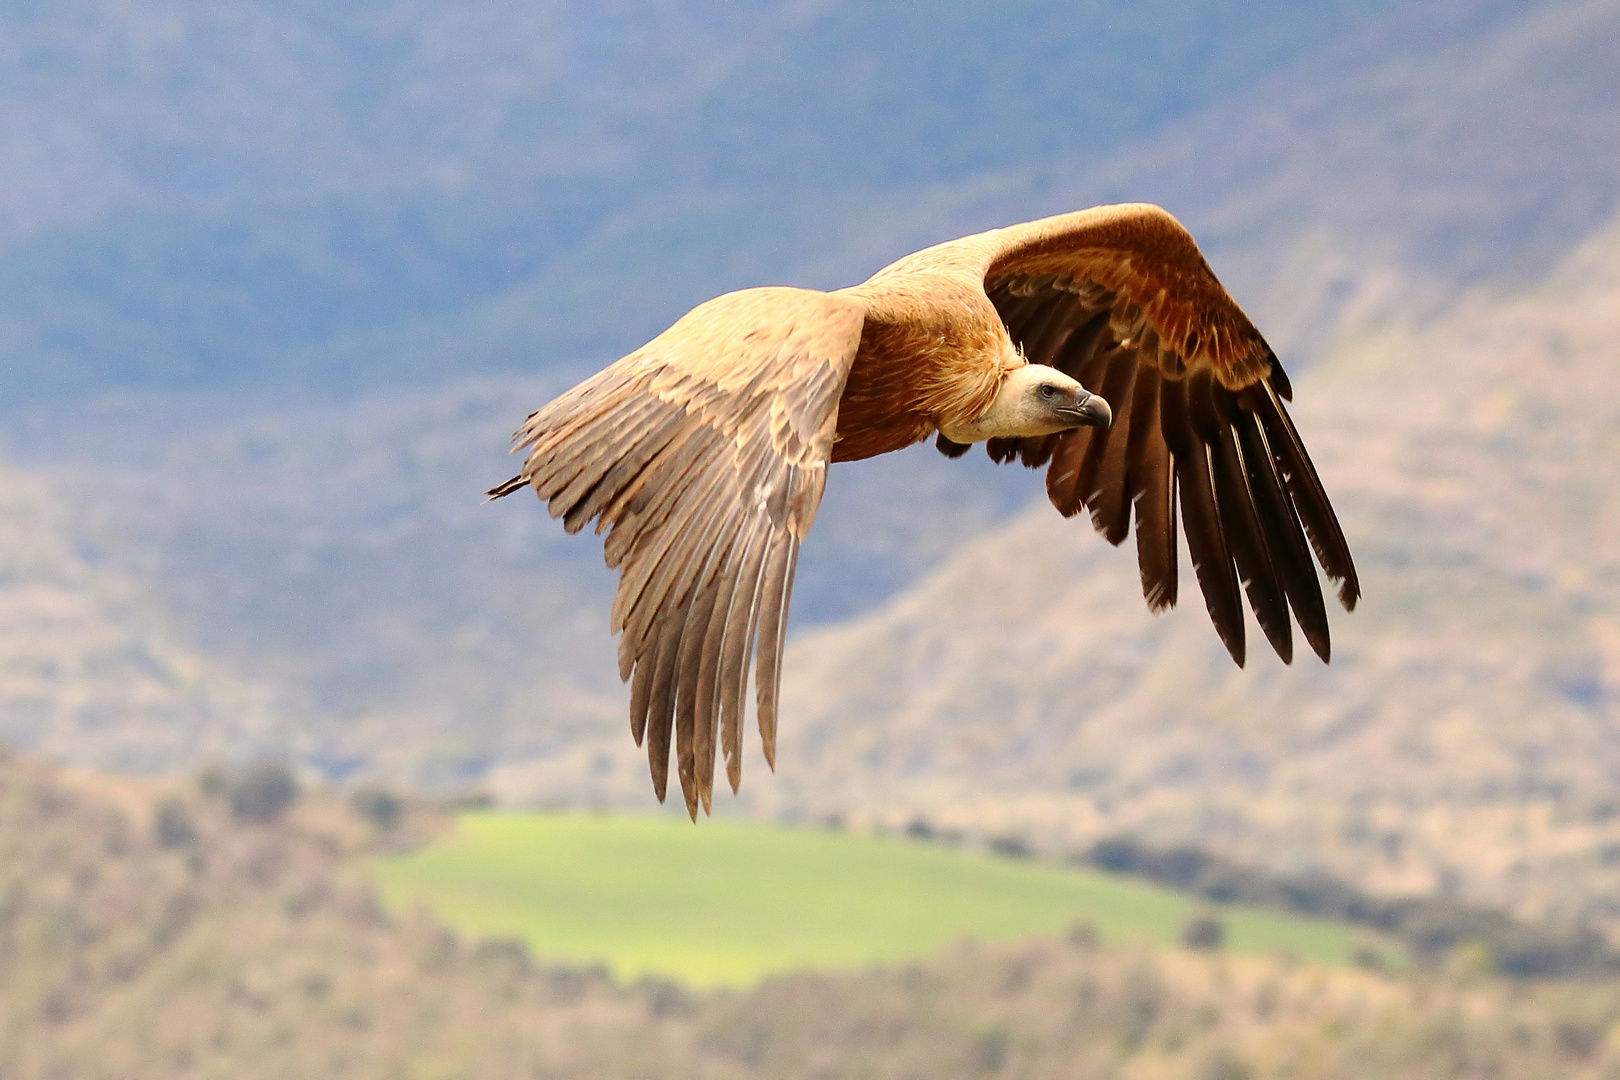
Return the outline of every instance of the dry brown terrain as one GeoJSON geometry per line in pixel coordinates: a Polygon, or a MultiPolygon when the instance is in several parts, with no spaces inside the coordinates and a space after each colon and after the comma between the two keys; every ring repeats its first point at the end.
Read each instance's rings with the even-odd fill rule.
{"type": "Polygon", "coordinates": [[[1443,972],[1404,977],[1291,962],[1098,946],[1082,928],[1063,940],[992,948],[963,943],[924,963],[868,972],[774,978],[751,992],[698,995],[666,982],[615,985],[599,972],[538,967],[512,942],[460,942],[425,915],[397,918],[379,910],[353,860],[382,844],[430,835],[440,818],[416,808],[381,833],[337,798],[307,795],[285,810],[237,775],[164,785],[57,771],[15,754],[0,760],[0,1073],[10,1080],[257,1077],[510,1078],[1110,1077],[1119,1080],[1226,1080],[1441,1077],[1590,1078],[1620,1076],[1620,984],[1510,984],[1478,973],[1476,956],[1463,948],[1443,972]]]}

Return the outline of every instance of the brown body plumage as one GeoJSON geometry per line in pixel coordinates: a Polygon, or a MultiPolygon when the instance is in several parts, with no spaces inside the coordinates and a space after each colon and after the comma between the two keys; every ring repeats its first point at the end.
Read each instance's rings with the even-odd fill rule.
{"type": "Polygon", "coordinates": [[[716,750],[724,751],[731,788],[739,784],[744,694],[752,660],[764,756],[774,764],[778,677],[794,564],[825,487],[827,463],[888,453],[933,436],[949,457],[986,438],[993,459],[1047,467],[1048,496],[1066,517],[1087,507],[1096,529],[1117,545],[1128,536],[1134,507],[1143,594],[1154,611],[1177,601],[1177,510],[1215,629],[1239,665],[1246,656],[1240,583],[1267,638],[1285,662],[1293,656],[1289,609],[1316,653],[1329,658],[1328,624],[1311,550],[1352,609],[1360,587],[1337,519],[1282,403],[1291,390],[1269,347],[1214,277],[1192,239],[1170,215],[1153,206],[1100,207],[968,237],[909,255],[857,286],[832,293],[780,288],[744,290],[701,304],[657,338],[532,415],[515,437],[530,452],[520,476],[490,492],[499,496],[531,484],[571,532],[596,519],[609,565],[622,571],[610,624],[620,637],[620,676],[630,681],[632,735],[647,744],[655,791],[664,798],[672,737],[687,810],[710,805],[716,750]]]}

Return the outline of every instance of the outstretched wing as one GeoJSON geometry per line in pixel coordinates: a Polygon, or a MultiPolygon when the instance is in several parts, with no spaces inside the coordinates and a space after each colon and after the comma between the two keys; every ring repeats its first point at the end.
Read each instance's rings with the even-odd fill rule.
{"type": "Polygon", "coordinates": [[[1162,208],[1138,204],[1082,211],[987,234],[986,292],[1029,361],[1058,367],[1109,402],[1116,418],[1109,429],[1087,428],[1046,438],[990,441],[989,454],[998,461],[1021,460],[1030,467],[1047,466],[1048,497],[1066,517],[1088,508],[1095,528],[1117,546],[1129,535],[1134,507],[1142,585],[1149,607],[1158,611],[1177,602],[1177,505],[1196,574],[1219,637],[1240,667],[1246,658],[1240,582],[1261,627],[1282,660],[1292,661],[1290,607],[1311,648],[1326,662],[1330,653],[1329,626],[1310,550],[1339,587],[1342,606],[1353,610],[1360,588],[1350,552],[1327,495],[1283,404],[1292,392],[1274,353],[1211,272],[1189,233],[1162,208]]]}
{"type": "Polygon", "coordinates": [[[665,797],[672,729],[682,790],[690,815],[710,806],[717,743],[724,749],[731,788],[740,784],[742,718],[750,658],[758,641],[755,669],[758,721],[766,758],[774,765],[779,666],[792,580],[800,543],[812,523],[823,491],[842,390],[859,344],[865,309],[851,300],[803,290],[775,288],[730,293],[696,308],[659,337],[533,414],[515,436],[516,445],[530,451],[519,478],[491,492],[492,496],[531,484],[571,533],[596,518],[608,565],[622,571],[610,623],[621,636],[620,677],[632,681],[631,725],[639,746],[645,737],[656,795],[665,797]]]}

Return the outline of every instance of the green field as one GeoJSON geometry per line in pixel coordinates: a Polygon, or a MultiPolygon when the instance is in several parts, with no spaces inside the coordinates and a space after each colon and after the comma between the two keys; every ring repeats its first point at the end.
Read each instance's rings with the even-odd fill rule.
{"type": "MultiPolygon", "coordinates": [[[[697,985],[746,985],[769,973],[805,968],[848,968],[924,956],[957,939],[1008,940],[1060,932],[1077,921],[1089,922],[1106,942],[1133,939],[1173,946],[1185,919],[1207,905],[1176,892],[1096,872],[965,852],[921,843],[819,830],[707,821],[700,826],[655,817],[483,812],[462,815],[455,836],[406,855],[376,859],[370,864],[386,903],[397,911],[422,903],[460,932],[474,936],[520,936],[543,959],[608,963],[620,978],[658,972],[697,985]]],[[[1222,908],[1228,950],[1249,953],[1284,953],[1341,964],[1365,936],[1349,926],[1250,909],[1222,908]]]]}

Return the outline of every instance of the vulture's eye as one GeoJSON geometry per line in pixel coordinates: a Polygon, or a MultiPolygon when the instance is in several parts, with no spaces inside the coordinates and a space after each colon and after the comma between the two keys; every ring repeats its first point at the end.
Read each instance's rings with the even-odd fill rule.
{"type": "Polygon", "coordinates": [[[1052,384],[1042,384],[1039,388],[1039,395],[1044,400],[1054,400],[1059,397],[1061,392],[1059,388],[1052,384]]]}

